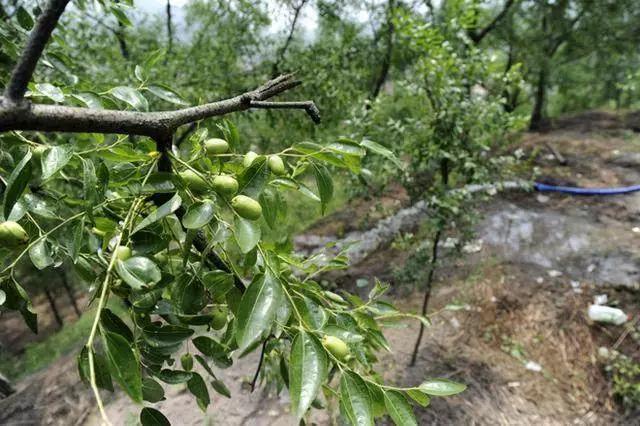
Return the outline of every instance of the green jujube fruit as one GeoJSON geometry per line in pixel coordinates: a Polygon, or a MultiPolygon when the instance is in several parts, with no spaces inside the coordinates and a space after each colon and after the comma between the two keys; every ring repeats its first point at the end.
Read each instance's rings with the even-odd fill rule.
{"type": "Polygon", "coordinates": [[[247,168],[251,166],[253,162],[259,155],[253,151],[248,151],[245,155],[243,159],[243,165],[246,169],[247,168]]]}
{"type": "Polygon", "coordinates": [[[22,226],[17,223],[13,221],[7,221],[0,224],[0,246],[4,247],[13,248],[18,247],[27,243],[29,238],[27,233],[22,226]]]}
{"type": "Polygon", "coordinates": [[[334,336],[329,335],[325,335],[322,339],[322,343],[325,348],[334,356],[339,360],[344,361],[349,354],[349,349],[346,343],[342,340],[334,336]]]}
{"type": "Polygon", "coordinates": [[[193,359],[191,355],[192,354],[186,353],[181,356],[180,360],[183,370],[187,371],[191,371],[193,367],[193,359]]]}
{"type": "Polygon", "coordinates": [[[220,175],[215,177],[212,184],[215,191],[221,195],[230,196],[234,195],[238,191],[239,185],[237,181],[234,177],[226,175],[220,175]]]}
{"type": "Polygon", "coordinates": [[[114,254],[117,258],[118,259],[122,261],[125,261],[131,257],[132,253],[131,249],[129,247],[125,246],[119,246],[114,250],[114,254]]]}
{"type": "Polygon", "coordinates": [[[243,195],[238,195],[232,199],[231,204],[233,208],[238,215],[246,219],[253,220],[257,220],[261,217],[262,213],[262,209],[259,203],[251,198],[243,195]]]}
{"type": "Polygon", "coordinates": [[[208,191],[209,187],[206,181],[201,177],[197,174],[191,170],[184,170],[179,173],[181,178],[189,189],[196,193],[202,193],[208,191]]]}
{"type": "Polygon", "coordinates": [[[226,325],[227,321],[228,309],[225,307],[215,307],[212,312],[212,319],[210,324],[212,329],[216,330],[220,330],[226,325]]]}
{"type": "Polygon", "coordinates": [[[229,151],[229,145],[227,141],[223,139],[215,138],[205,140],[204,145],[205,149],[208,156],[214,156],[226,153],[229,151]]]}
{"type": "Polygon", "coordinates": [[[271,171],[276,175],[280,176],[286,174],[286,170],[284,162],[280,156],[276,155],[272,155],[268,157],[268,166],[271,171]]]}

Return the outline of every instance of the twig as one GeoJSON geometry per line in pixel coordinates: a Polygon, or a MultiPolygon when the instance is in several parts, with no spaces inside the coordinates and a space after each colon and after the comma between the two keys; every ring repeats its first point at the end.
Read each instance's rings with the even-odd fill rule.
{"type": "Polygon", "coordinates": [[[18,104],[22,102],[28,84],[35,70],[38,61],[57,24],[60,17],[70,0],[50,0],[44,8],[31,32],[26,45],[12,72],[10,80],[5,89],[5,99],[2,103],[18,104]]]}
{"type": "Polygon", "coordinates": [[[263,342],[259,361],[254,376],[251,383],[251,391],[252,393],[255,389],[256,385],[259,375],[264,359],[266,348],[266,346],[269,340],[269,338],[268,338],[263,342]]]}

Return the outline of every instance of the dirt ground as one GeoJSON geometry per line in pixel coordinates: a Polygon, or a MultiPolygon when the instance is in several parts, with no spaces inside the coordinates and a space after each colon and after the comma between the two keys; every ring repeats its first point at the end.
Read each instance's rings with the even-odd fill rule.
{"type": "MultiPolygon", "coordinates": [[[[615,282],[622,276],[633,284],[640,268],[640,234],[632,230],[640,225],[640,195],[605,198],[580,198],[554,194],[502,194],[481,208],[486,219],[478,223],[478,236],[485,236],[483,246],[462,257],[447,256],[437,273],[429,311],[433,324],[426,330],[416,366],[408,367],[418,323],[384,330],[394,352],[381,354],[379,369],[390,384],[415,385],[429,377],[446,377],[468,384],[468,390],[455,397],[433,398],[429,408],[416,410],[420,424],[449,425],[640,425],[640,407],[624,410],[612,394],[611,383],[598,356],[598,347],[614,347],[640,361],[639,345],[623,333],[625,327],[595,324],[587,319],[587,309],[595,295],[605,294],[634,319],[640,317],[640,294],[635,286],[615,282]],[[508,209],[531,214],[532,234],[516,234],[528,243],[510,247],[491,237],[496,219],[508,209]],[[596,249],[606,238],[611,269],[623,269],[624,274],[582,273],[603,253],[596,249]],[[558,231],[555,241],[547,228],[536,227],[536,221],[555,217],[581,226],[558,231]],[[583,244],[571,245],[567,252],[560,242],[575,237],[583,244]]],[[[535,164],[540,170],[539,181],[599,187],[640,183],[640,137],[631,130],[635,126],[622,116],[601,112],[593,112],[559,120],[551,133],[524,135],[521,145],[526,154],[540,148],[535,164]],[[569,161],[564,167],[544,147],[545,142],[555,147],[569,161]]],[[[0,402],[0,425],[72,424],[100,424],[89,391],[79,383],[72,354],[19,384],[22,393],[0,402]]],[[[246,381],[254,372],[257,355],[251,354],[220,373],[233,395],[231,401],[216,395],[204,417],[185,388],[172,385],[169,400],[156,405],[176,425],[292,425],[286,392],[277,397],[247,392],[246,381]]],[[[406,261],[406,253],[393,244],[371,255],[340,278],[341,284],[352,288],[357,279],[377,277],[391,282],[397,307],[418,312],[422,297],[420,288],[397,287],[394,271],[406,261]]],[[[397,190],[384,197],[384,202],[361,200],[315,224],[308,232],[315,235],[339,237],[350,230],[366,228],[406,204],[406,197],[397,190]]],[[[121,393],[110,398],[106,409],[114,425],[135,424],[138,410],[121,393]]],[[[312,419],[318,426],[335,422],[335,409],[314,412],[312,419]]],[[[596,266],[606,272],[606,261],[596,266]]],[[[508,234],[510,245],[516,241],[508,234]]]]}

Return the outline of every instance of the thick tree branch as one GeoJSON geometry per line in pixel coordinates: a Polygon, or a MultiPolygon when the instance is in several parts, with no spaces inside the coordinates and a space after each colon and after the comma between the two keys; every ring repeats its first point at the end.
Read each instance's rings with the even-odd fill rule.
{"type": "Polygon", "coordinates": [[[480,43],[485,37],[485,36],[491,32],[506,15],[510,8],[514,4],[515,0],[507,0],[504,5],[500,12],[495,16],[493,20],[480,30],[476,32],[477,31],[470,31],[469,36],[476,45],[480,43]]]}
{"type": "Polygon", "coordinates": [[[259,102],[279,94],[299,85],[300,81],[296,80],[291,73],[273,79],[254,90],[228,99],[193,107],[173,111],[151,112],[142,112],[90,109],[55,105],[29,104],[16,105],[3,102],[0,108],[0,132],[15,130],[124,134],[146,136],[155,138],[172,135],[178,127],[207,118],[245,110],[252,108],[269,108],[304,109],[317,123],[319,119],[318,111],[312,101],[287,103],[270,103],[268,107],[259,102]]]}
{"type": "Polygon", "coordinates": [[[70,0],[51,0],[47,3],[39,17],[35,26],[31,32],[29,38],[21,56],[13,69],[10,80],[5,89],[3,103],[20,103],[22,100],[27,89],[27,86],[35,70],[38,61],[57,24],[60,17],[70,0]]]}

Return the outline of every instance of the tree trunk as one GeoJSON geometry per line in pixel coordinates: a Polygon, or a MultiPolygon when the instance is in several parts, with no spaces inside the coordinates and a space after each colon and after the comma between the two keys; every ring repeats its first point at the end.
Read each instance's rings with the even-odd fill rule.
{"type": "Polygon", "coordinates": [[[74,310],[78,318],[82,315],[76,301],[72,287],[69,283],[68,278],[66,271],[63,269],[61,277],[62,284],[74,310]]]}
{"type": "Polygon", "coordinates": [[[45,288],[44,291],[49,303],[51,309],[55,319],[60,329],[63,325],[63,321],[57,308],[55,302],[55,300],[52,294],[48,288],[45,288]]]}
{"type": "Polygon", "coordinates": [[[546,94],[547,78],[547,71],[546,66],[542,66],[539,71],[536,91],[534,105],[531,116],[529,130],[532,131],[538,131],[542,129],[544,125],[544,110],[546,94]]]}

